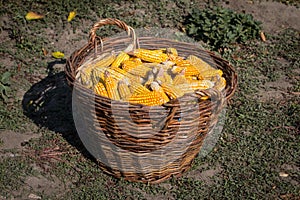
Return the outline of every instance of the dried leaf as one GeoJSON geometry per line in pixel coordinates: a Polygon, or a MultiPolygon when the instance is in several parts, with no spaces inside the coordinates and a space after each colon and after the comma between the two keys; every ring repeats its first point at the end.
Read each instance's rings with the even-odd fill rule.
{"type": "Polygon", "coordinates": [[[45,16],[44,15],[38,14],[34,12],[31,11],[27,13],[25,17],[27,21],[28,19],[28,21],[31,20],[41,19],[45,16]]]}
{"type": "Polygon", "coordinates": [[[280,172],[279,175],[281,177],[288,177],[290,175],[284,172],[280,172]]]}
{"type": "Polygon", "coordinates": [[[262,41],[265,42],[266,42],[266,38],[264,32],[260,32],[260,36],[262,41]]]}
{"type": "Polygon", "coordinates": [[[43,54],[45,57],[48,53],[48,51],[44,48],[42,48],[43,54]]]}
{"type": "Polygon", "coordinates": [[[53,57],[59,59],[60,58],[64,58],[64,53],[63,53],[59,51],[55,51],[57,52],[53,52],[52,55],[53,57]]]}
{"type": "Polygon", "coordinates": [[[76,11],[73,11],[69,13],[67,20],[69,23],[76,15],[76,11]]]}

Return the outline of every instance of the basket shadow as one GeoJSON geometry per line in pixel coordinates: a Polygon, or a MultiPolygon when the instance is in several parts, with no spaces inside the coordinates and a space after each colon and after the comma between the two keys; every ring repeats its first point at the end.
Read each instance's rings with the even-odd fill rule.
{"type": "Polygon", "coordinates": [[[73,119],[72,110],[72,91],[67,82],[64,72],[55,73],[50,69],[56,64],[63,64],[56,62],[52,62],[48,64],[49,72],[48,76],[40,81],[32,85],[30,89],[24,94],[22,102],[22,106],[24,115],[31,119],[32,121],[40,127],[44,127],[56,133],[61,134],[66,141],[71,145],[77,149],[86,157],[93,160],[93,158],[90,154],[85,148],[80,139],[77,133],[73,119]]]}

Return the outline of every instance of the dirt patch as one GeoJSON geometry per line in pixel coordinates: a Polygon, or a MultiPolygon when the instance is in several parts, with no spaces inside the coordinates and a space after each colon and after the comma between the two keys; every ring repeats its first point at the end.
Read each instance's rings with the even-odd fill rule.
{"type": "Polygon", "coordinates": [[[221,166],[217,166],[213,168],[209,169],[203,169],[204,167],[206,168],[207,166],[208,165],[201,167],[199,167],[200,169],[193,170],[191,171],[187,174],[187,177],[192,178],[196,180],[203,181],[205,184],[210,185],[213,183],[213,177],[218,174],[221,173],[222,169],[221,166]]]}
{"type": "Polygon", "coordinates": [[[242,12],[253,15],[256,20],[263,22],[262,26],[264,31],[268,33],[275,33],[289,27],[300,30],[300,9],[293,6],[288,6],[284,4],[276,2],[265,1],[259,2],[240,0],[229,0],[220,4],[223,6],[229,8],[238,12],[242,12]]]}
{"type": "Polygon", "coordinates": [[[290,82],[290,80],[288,77],[284,76],[273,82],[266,82],[262,87],[258,93],[258,96],[259,100],[263,102],[268,101],[272,99],[278,100],[282,99],[287,95],[287,91],[293,86],[290,82]]]}
{"type": "Polygon", "coordinates": [[[0,138],[2,141],[3,142],[0,146],[0,150],[17,149],[21,149],[23,143],[28,141],[33,138],[37,138],[40,137],[40,134],[32,133],[20,133],[12,131],[1,131],[0,134],[0,138]]]}
{"type": "Polygon", "coordinates": [[[65,190],[64,185],[57,177],[52,176],[48,178],[47,178],[43,176],[30,176],[26,178],[25,183],[26,186],[29,192],[30,190],[31,192],[29,195],[33,196],[33,194],[42,194],[49,196],[53,195],[54,194],[61,194],[65,190]]]}

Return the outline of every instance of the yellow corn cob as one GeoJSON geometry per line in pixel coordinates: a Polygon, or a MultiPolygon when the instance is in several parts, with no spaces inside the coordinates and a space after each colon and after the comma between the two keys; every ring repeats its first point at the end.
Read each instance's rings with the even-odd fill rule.
{"type": "Polygon", "coordinates": [[[121,66],[122,69],[128,72],[130,70],[142,64],[142,63],[137,62],[132,60],[127,60],[123,62],[121,66]]]}
{"type": "Polygon", "coordinates": [[[149,106],[152,106],[161,105],[167,102],[163,97],[162,99],[161,93],[157,91],[149,91],[146,93],[144,93],[131,96],[128,100],[131,103],[137,104],[141,104],[149,106]]]}
{"type": "Polygon", "coordinates": [[[135,66],[136,64],[132,66],[131,66],[127,63],[126,65],[122,65],[122,69],[133,75],[143,77],[144,77],[148,74],[147,73],[152,69],[141,64],[137,66],[135,66]]]}
{"type": "Polygon", "coordinates": [[[214,68],[210,70],[206,70],[202,72],[201,71],[200,77],[202,77],[204,79],[209,79],[215,76],[220,76],[220,78],[223,74],[223,71],[219,69],[214,69],[214,68]]]}
{"type": "Polygon", "coordinates": [[[176,85],[188,83],[186,78],[185,75],[185,69],[183,69],[180,73],[176,74],[173,80],[173,84],[176,85]]]}
{"type": "Polygon", "coordinates": [[[95,60],[93,57],[88,60],[76,70],[80,71],[83,71],[89,69],[91,72],[93,68],[98,67],[108,67],[113,61],[116,57],[115,53],[113,52],[109,53],[104,53],[100,55],[99,54],[95,60]]]}
{"type": "Polygon", "coordinates": [[[111,68],[118,68],[121,64],[123,62],[127,60],[129,60],[130,56],[126,53],[122,51],[121,51],[113,62],[112,61],[111,68]]]}
{"type": "Polygon", "coordinates": [[[139,83],[135,82],[134,82],[130,84],[129,87],[131,93],[135,95],[137,94],[141,94],[149,92],[150,90],[148,89],[143,85],[139,83]]]}
{"type": "Polygon", "coordinates": [[[120,82],[119,80],[118,86],[118,90],[120,97],[122,100],[126,100],[131,96],[131,92],[129,88],[129,83],[125,80],[121,80],[120,82]]]}
{"type": "Polygon", "coordinates": [[[214,89],[215,88],[220,91],[224,90],[226,86],[226,79],[223,77],[219,77],[219,78],[215,83],[214,89]]]}
{"type": "Polygon", "coordinates": [[[163,98],[167,103],[169,100],[169,99],[162,87],[156,82],[153,82],[150,84],[150,89],[151,87],[152,91],[156,91],[161,93],[161,98],[163,98]]]}
{"type": "Polygon", "coordinates": [[[188,62],[189,60],[191,64],[198,68],[199,71],[202,72],[208,70],[213,70],[214,68],[200,58],[196,56],[192,55],[189,55],[187,58],[188,62]]]}
{"type": "Polygon", "coordinates": [[[186,82],[190,82],[200,80],[205,80],[199,75],[195,76],[185,76],[185,79],[188,81],[186,82]]]}
{"type": "Polygon", "coordinates": [[[177,59],[179,60],[174,60],[175,64],[180,67],[187,67],[192,66],[191,62],[187,60],[181,59],[177,59]]]}
{"type": "Polygon", "coordinates": [[[141,59],[136,57],[130,57],[130,59],[129,60],[134,62],[138,64],[142,64],[143,63],[141,59]]]}
{"type": "Polygon", "coordinates": [[[108,71],[105,71],[104,76],[105,86],[107,91],[108,97],[114,100],[120,100],[120,98],[119,94],[117,90],[117,80],[114,79],[108,71]]]}
{"type": "Polygon", "coordinates": [[[95,93],[102,96],[109,97],[106,89],[103,83],[102,82],[98,82],[94,87],[93,89],[95,93]]]}
{"type": "MultiPolygon", "coordinates": [[[[94,68],[102,68],[109,67],[113,62],[116,58],[116,56],[113,52],[112,54],[108,56],[103,58],[97,62],[89,66],[93,69],[94,68]]],[[[98,58],[97,59],[98,61],[98,58]]]]}
{"type": "Polygon", "coordinates": [[[118,81],[123,80],[121,79],[127,78],[131,81],[139,81],[140,83],[140,78],[129,73],[119,68],[97,68],[94,70],[98,76],[102,79],[104,79],[104,72],[107,71],[110,73],[110,77],[111,76],[118,81]]]}
{"type": "Polygon", "coordinates": [[[156,50],[140,49],[142,48],[134,50],[133,55],[141,59],[142,60],[149,62],[155,62],[160,63],[166,61],[168,59],[168,55],[162,52],[156,50]]]}
{"type": "Polygon", "coordinates": [[[180,89],[173,86],[172,84],[164,83],[165,84],[161,84],[161,87],[163,90],[167,95],[170,99],[175,99],[180,97],[184,95],[184,92],[180,89]]]}
{"type": "Polygon", "coordinates": [[[173,66],[171,71],[175,74],[180,73],[181,71],[185,69],[185,75],[188,76],[196,76],[200,74],[200,71],[194,66],[192,65],[190,65],[185,67],[177,66],[173,66]]]}
{"type": "Polygon", "coordinates": [[[91,74],[91,80],[93,84],[93,87],[99,83],[97,82],[101,82],[99,81],[103,82],[104,78],[104,72],[100,72],[96,70],[93,70],[91,74]]]}
{"type": "Polygon", "coordinates": [[[194,90],[199,90],[197,89],[202,90],[211,88],[215,85],[214,84],[212,81],[208,80],[196,80],[198,81],[193,81],[189,83],[190,87],[194,90]]]}
{"type": "Polygon", "coordinates": [[[175,88],[181,91],[185,94],[187,93],[191,93],[195,91],[194,90],[190,85],[191,84],[185,83],[184,84],[174,85],[174,89],[175,88]]]}

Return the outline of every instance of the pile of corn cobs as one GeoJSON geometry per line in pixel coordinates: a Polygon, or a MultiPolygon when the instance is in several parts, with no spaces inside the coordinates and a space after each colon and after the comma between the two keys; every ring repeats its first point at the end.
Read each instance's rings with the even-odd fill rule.
{"type": "Polygon", "coordinates": [[[183,96],[184,94],[194,92],[195,90],[213,88],[222,91],[226,85],[226,80],[222,76],[223,72],[219,69],[215,69],[201,59],[191,54],[186,58],[179,56],[175,48],[169,48],[153,50],[143,49],[139,48],[131,51],[123,51],[117,54],[113,52],[109,53],[105,53],[94,59],[91,58],[78,68],[76,78],[86,87],[94,90],[96,94],[116,100],[126,101],[131,103],[147,105],[149,106],[162,105],[170,100],[183,96]]]}

